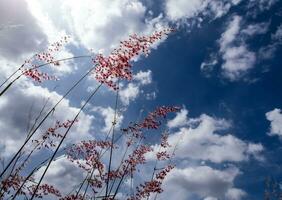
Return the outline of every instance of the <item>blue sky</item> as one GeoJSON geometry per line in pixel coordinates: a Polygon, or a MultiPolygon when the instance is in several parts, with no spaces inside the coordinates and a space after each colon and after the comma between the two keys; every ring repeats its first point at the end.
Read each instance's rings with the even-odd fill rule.
{"type": "MultiPolygon", "coordinates": [[[[176,31],[155,46],[148,57],[139,57],[133,64],[133,80],[129,82],[123,81],[120,93],[120,122],[117,127],[122,127],[140,115],[141,110],[149,111],[160,105],[177,105],[183,107],[180,112],[170,116],[162,128],[170,131],[169,141],[174,144],[180,135],[183,139],[176,154],[177,167],[165,181],[162,199],[176,198],[182,200],[190,199],[205,200],[224,199],[228,200],[253,199],[263,199],[264,182],[267,177],[271,177],[278,182],[282,181],[281,157],[282,127],[282,96],[281,92],[282,80],[281,58],[282,48],[282,2],[277,0],[156,0],[74,1],[40,1],[0,0],[0,78],[1,82],[19,66],[28,57],[43,50],[62,35],[71,35],[71,42],[63,49],[57,58],[78,55],[93,54],[101,53],[108,54],[119,42],[134,33],[146,35],[168,26],[175,27],[176,31]]],[[[50,105],[58,99],[74,81],[78,79],[92,64],[90,59],[79,59],[64,63],[58,68],[44,69],[59,76],[60,80],[55,82],[49,81],[39,84],[27,79],[22,79],[0,99],[0,124],[2,140],[0,142],[1,157],[7,161],[16,150],[16,146],[22,143],[24,136],[22,132],[26,130],[29,109],[34,117],[40,109],[44,100],[50,96],[50,105]]],[[[80,123],[76,126],[65,144],[69,144],[84,139],[102,138],[109,128],[113,114],[115,93],[104,86],[80,117],[80,123]]],[[[49,123],[56,119],[64,120],[71,117],[97,84],[95,80],[89,77],[58,108],[62,112],[56,112],[49,123]]],[[[61,174],[68,173],[77,181],[83,176],[65,160],[56,162],[46,180],[63,187],[64,183],[53,179],[61,174]]],[[[147,141],[153,145],[156,141],[157,134],[152,134],[147,141]]]]}

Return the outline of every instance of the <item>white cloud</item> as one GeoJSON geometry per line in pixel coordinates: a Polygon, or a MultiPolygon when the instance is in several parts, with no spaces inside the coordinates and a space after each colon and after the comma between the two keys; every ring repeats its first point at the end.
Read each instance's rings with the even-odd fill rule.
{"type": "Polygon", "coordinates": [[[243,34],[247,34],[248,36],[252,36],[258,34],[264,34],[268,31],[269,27],[269,23],[260,23],[256,24],[253,24],[249,25],[244,29],[242,31],[243,34]]]}
{"type": "Polygon", "coordinates": [[[107,0],[99,0],[95,1],[87,0],[80,2],[73,0],[66,1],[58,0],[44,0],[39,2],[35,0],[31,0],[27,1],[31,12],[41,25],[46,34],[51,37],[58,34],[59,32],[63,33],[67,33],[75,37],[79,42],[79,44],[89,49],[91,49],[95,52],[107,52],[119,43],[120,40],[127,38],[129,34],[136,33],[152,33],[154,25],[162,26],[161,18],[147,19],[145,21],[145,16],[147,8],[138,0],[119,0],[115,1],[107,0]]]}
{"type": "MultiPolygon", "coordinates": [[[[150,70],[146,71],[140,71],[136,74],[133,75],[133,82],[129,83],[126,85],[125,86],[121,85],[121,88],[119,94],[121,101],[124,104],[122,105],[128,106],[130,102],[135,100],[139,95],[142,92],[141,89],[142,86],[148,85],[152,83],[152,71],[150,70]]],[[[149,98],[155,98],[155,93],[151,94],[146,94],[145,95],[148,99],[148,95],[149,95],[149,98]]]]}
{"type": "Polygon", "coordinates": [[[139,94],[140,90],[139,92],[139,86],[133,83],[129,83],[126,87],[121,89],[119,93],[120,97],[121,100],[124,105],[129,105],[130,101],[132,101],[136,99],[139,94]]]}
{"type": "MultiPolygon", "coordinates": [[[[44,100],[50,98],[46,110],[49,110],[62,96],[58,94],[40,86],[36,86],[24,80],[19,80],[12,88],[5,93],[5,95],[0,97],[0,127],[2,131],[0,134],[1,140],[0,145],[2,156],[8,156],[15,152],[23,142],[26,136],[28,124],[33,122],[36,117],[40,112],[44,104],[44,100]]],[[[56,109],[54,113],[49,117],[37,133],[35,137],[38,137],[39,133],[46,131],[49,127],[53,127],[56,120],[63,122],[67,120],[72,120],[78,111],[80,109],[70,106],[69,99],[64,99],[56,109]]],[[[66,143],[74,142],[81,139],[92,138],[89,132],[93,118],[83,112],[79,117],[79,122],[74,125],[67,138],[66,143]]]]}
{"type": "MultiPolygon", "coordinates": [[[[67,194],[80,183],[82,182],[86,175],[85,173],[86,172],[81,169],[75,164],[70,161],[64,156],[58,158],[52,162],[49,169],[44,178],[43,183],[47,183],[54,186],[61,192],[66,195],[67,194]],[[64,177],[62,178],[57,178],[59,177],[64,177]]],[[[39,179],[46,167],[44,166],[40,168],[40,170],[36,173],[35,174],[35,179],[39,179]]]]}
{"type": "Polygon", "coordinates": [[[282,138],[282,113],[281,109],[277,109],[277,108],[271,111],[266,113],[266,118],[271,122],[270,129],[270,133],[269,131],[268,135],[273,136],[277,135],[278,136],[281,138],[282,138]]]}
{"type": "Polygon", "coordinates": [[[217,198],[211,197],[207,197],[203,200],[219,200],[217,198]]]}
{"type": "MultiPolygon", "coordinates": [[[[202,62],[201,67],[202,72],[207,76],[211,76],[210,75],[216,65],[221,64],[222,75],[231,81],[237,81],[242,79],[263,57],[269,57],[270,55],[266,55],[266,53],[260,53],[264,50],[259,51],[259,56],[254,52],[250,50],[247,43],[249,39],[254,36],[267,33],[269,29],[269,22],[255,23],[246,25],[246,23],[241,16],[235,15],[228,23],[226,30],[222,33],[220,39],[218,40],[219,48],[220,48],[219,52],[212,52],[204,62],[202,62]]],[[[269,52],[270,54],[273,52],[270,52],[273,48],[271,46],[269,52]]]]}
{"type": "MultiPolygon", "coordinates": [[[[164,191],[159,197],[162,199],[176,199],[183,200],[189,198],[196,199],[200,199],[211,200],[218,199],[235,200],[230,194],[230,190],[234,195],[234,191],[244,193],[242,190],[233,188],[233,184],[234,180],[240,173],[236,167],[232,167],[221,170],[214,169],[208,166],[199,166],[195,167],[188,167],[184,169],[179,169],[177,168],[172,171],[165,180],[164,185],[164,191]]],[[[239,195],[236,196],[239,197],[239,195]]]]}
{"type": "Polygon", "coordinates": [[[254,8],[252,7],[257,7],[260,11],[264,11],[270,9],[274,4],[278,2],[278,0],[250,0],[249,3],[249,7],[254,8]]]}
{"type": "MultiPolygon", "coordinates": [[[[0,54],[6,58],[1,59],[1,81],[6,76],[11,74],[14,69],[18,68],[23,60],[22,58],[45,49],[48,43],[56,41],[61,35],[68,34],[74,37],[72,42],[79,48],[83,46],[87,48],[93,48],[95,52],[104,50],[107,51],[116,45],[122,39],[135,32],[144,34],[153,32],[155,29],[163,28],[162,15],[155,18],[145,19],[146,8],[139,0],[95,1],[88,0],[83,2],[71,1],[36,1],[32,0],[28,1],[23,1],[13,0],[8,2],[0,2],[4,6],[0,6],[0,19],[1,24],[0,33],[0,46],[3,47],[0,52],[5,49],[5,53],[0,54]],[[10,8],[3,11],[1,8],[10,8]]],[[[61,96],[57,94],[39,86],[35,86],[31,83],[25,80],[17,83],[20,87],[13,87],[0,99],[1,121],[0,125],[8,134],[3,134],[5,139],[1,141],[2,154],[9,155],[16,150],[16,146],[20,144],[24,137],[21,130],[25,129],[28,109],[28,105],[33,102],[42,102],[44,98],[51,97],[50,104],[54,104],[61,96]],[[20,103],[15,102],[18,99],[22,99],[20,103]]],[[[134,76],[134,83],[128,85],[122,89],[120,98],[124,104],[128,104],[136,98],[140,93],[140,87],[152,83],[152,74],[149,69],[148,71],[141,71],[134,76]]],[[[71,106],[67,98],[57,110],[62,112],[55,112],[60,120],[71,117],[78,109],[71,106]]],[[[76,133],[76,138],[82,138],[91,136],[87,133],[89,131],[92,117],[82,113],[80,117],[84,124],[79,130],[75,129],[76,133]]],[[[70,63],[62,63],[59,67],[54,69],[55,75],[61,75],[72,72],[75,66],[74,62],[70,63]]],[[[56,57],[70,57],[73,55],[68,46],[56,57]]],[[[35,103],[34,114],[37,114],[42,105],[39,103],[35,103]]],[[[105,123],[109,126],[109,120],[105,123]]]]}
{"type": "Polygon", "coordinates": [[[147,85],[152,83],[152,71],[150,70],[146,71],[140,71],[135,75],[133,75],[133,80],[135,80],[139,82],[140,82],[141,85],[147,85]]]}
{"type": "Polygon", "coordinates": [[[235,188],[232,188],[228,189],[228,190],[225,196],[226,196],[226,199],[231,200],[239,200],[246,196],[246,192],[243,191],[243,190],[235,188]]]}
{"type": "MultiPolygon", "coordinates": [[[[0,51],[1,55],[0,58],[1,62],[5,62],[10,64],[9,68],[8,66],[2,66],[9,69],[3,71],[3,73],[9,75],[16,69],[24,63],[24,61],[32,57],[36,53],[38,53],[47,50],[49,44],[57,41],[61,38],[59,36],[64,34],[59,32],[58,30],[53,27],[46,26],[46,22],[38,20],[37,16],[30,12],[30,6],[29,2],[16,0],[9,1],[0,1],[0,51]],[[21,7],[20,10],[17,8],[21,7]],[[51,37],[51,33],[53,34],[51,37]]],[[[64,74],[72,72],[74,68],[74,63],[70,62],[64,62],[59,66],[50,68],[54,72],[56,76],[60,76],[64,74]]],[[[55,59],[60,58],[72,57],[73,55],[67,48],[63,48],[55,57],[55,59]]],[[[34,11],[38,11],[35,8],[34,11]]]]}
{"type": "Polygon", "coordinates": [[[198,18],[201,22],[201,18],[197,16],[200,15],[208,16],[212,15],[215,18],[220,17],[227,13],[229,10],[233,5],[237,5],[241,0],[227,0],[223,1],[213,0],[192,0],[188,1],[182,0],[166,0],[165,5],[165,10],[166,14],[170,20],[174,21],[181,20],[190,19],[198,17],[198,18]]]}
{"type": "MultiPolygon", "coordinates": [[[[223,119],[219,119],[213,118],[204,114],[197,118],[188,119],[188,125],[185,125],[178,131],[169,135],[168,142],[173,146],[171,147],[177,146],[175,154],[175,157],[181,159],[187,159],[209,161],[216,163],[229,162],[236,162],[247,161],[251,156],[259,160],[263,160],[261,153],[263,150],[263,146],[260,144],[255,144],[246,142],[230,134],[223,135],[221,132],[226,131],[230,127],[230,123],[223,119]]],[[[186,123],[178,123],[181,124],[186,124],[187,119],[183,116],[181,117],[183,120],[179,120],[186,123]]],[[[184,114],[184,110],[181,114],[176,116],[176,119],[180,119],[179,116],[184,114]]],[[[147,156],[153,160],[153,153],[147,156]]],[[[154,146],[155,151],[158,151],[158,145],[154,146]]],[[[172,121],[176,122],[178,120],[172,121]]]]}
{"type": "Polygon", "coordinates": [[[224,64],[222,65],[223,73],[226,77],[233,81],[233,80],[237,80],[243,76],[249,69],[253,68],[256,62],[256,57],[255,53],[248,50],[246,46],[243,43],[241,46],[237,47],[231,47],[224,50],[223,53],[224,64]]]}
{"type": "Polygon", "coordinates": [[[183,18],[189,18],[194,17],[201,11],[206,7],[207,2],[204,0],[193,0],[189,1],[183,0],[167,0],[166,3],[166,12],[170,19],[173,20],[177,20],[183,18]]]}
{"type": "Polygon", "coordinates": [[[1,0],[0,3],[0,53],[2,57],[16,61],[20,61],[23,63],[24,59],[40,49],[46,47],[47,43],[47,39],[45,35],[35,21],[34,17],[28,11],[26,2],[21,0],[17,0],[5,1],[1,0]]]}
{"type": "Polygon", "coordinates": [[[222,66],[223,72],[224,75],[231,80],[237,80],[243,76],[247,71],[253,67],[254,67],[256,60],[256,56],[254,52],[249,51],[245,43],[243,42],[238,45],[234,44],[236,40],[239,36],[240,30],[241,17],[235,15],[226,30],[222,35],[220,41],[219,39],[220,47],[220,51],[222,55],[222,58],[224,62],[222,66]]]}
{"type": "Polygon", "coordinates": [[[167,126],[170,128],[175,128],[182,127],[188,124],[188,120],[187,116],[188,114],[188,110],[184,109],[181,109],[181,111],[177,113],[176,117],[171,120],[168,121],[167,126]]]}
{"type": "Polygon", "coordinates": [[[221,35],[221,39],[219,40],[221,51],[223,51],[231,45],[232,45],[236,38],[239,33],[240,29],[240,25],[242,18],[239,16],[234,16],[232,20],[229,24],[227,28],[223,34],[221,35]]]}
{"type": "MultiPolygon", "coordinates": [[[[104,128],[103,126],[102,130],[104,133],[108,133],[112,127],[113,126],[113,122],[115,115],[115,110],[113,108],[109,107],[101,107],[97,106],[99,107],[93,107],[92,111],[93,111],[102,116],[104,121],[104,128]]],[[[117,113],[116,114],[116,123],[115,127],[118,129],[119,129],[121,124],[123,120],[123,116],[121,114],[117,113]]]]}
{"type": "Polygon", "coordinates": [[[201,64],[201,70],[208,76],[213,69],[219,62],[218,60],[221,55],[222,64],[221,67],[222,73],[225,77],[231,81],[236,81],[241,79],[250,69],[254,67],[257,61],[257,58],[255,53],[249,50],[246,41],[248,38],[257,34],[261,34],[265,33],[268,29],[268,23],[264,23],[254,24],[248,26],[244,29],[242,29],[242,18],[239,16],[233,16],[226,29],[222,34],[220,39],[218,41],[220,49],[218,53],[211,53],[208,59],[201,64]]]}

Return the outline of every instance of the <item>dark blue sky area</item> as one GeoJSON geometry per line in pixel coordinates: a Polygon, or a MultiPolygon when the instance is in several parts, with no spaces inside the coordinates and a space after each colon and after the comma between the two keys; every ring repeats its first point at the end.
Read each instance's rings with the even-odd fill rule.
{"type": "Polygon", "coordinates": [[[210,22],[204,22],[201,28],[193,28],[191,32],[187,33],[187,27],[181,27],[163,44],[146,59],[143,60],[136,65],[138,69],[147,67],[153,71],[153,78],[156,82],[158,93],[156,101],[152,102],[154,105],[169,104],[184,105],[189,111],[189,117],[196,117],[203,113],[217,117],[232,120],[233,126],[229,132],[244,140],[262,143],[265,148],[266,161],[263,165],[257,162],[243,163],[242,168],[243,175],[237,181],[238,186],[244,189],[250,194],[248,199],[262,199],[262,197],[265,177],[271,176],[277,180],[281,180],[282,176],[282,171],[281,167],[282,161],[281,154],[282,156],[281,141],[276,137],[269,137],[266,133],[269,131],[270,123],[266,118],[265,114],[273,109],[282,107],[282,70],[281,65],[282,59],[281,55],[282,51],[281,45],[277,48],[274,56],[270,59],[257,62],[253,68],[248,71],[244,80],[230,81],[221,76],[220,67],[220,62],[213,70],[208,77],[201,71],[200,67],[202,63],[212,50],[216,52],[219,50],[218,40],[227,27],[228,20],[234,15],[242,16],[245,24],[266,22],[269,23],[269,29],[266,34],[255,36],[247,40],[249,48],[258,54],[260,48],[271,43],[271,35],[275,33],[282,20],[280,13],[282,2],[278,2],[274,7],[255,16],[246,15],[247,8],[243,2],[237,7],[232,8],[228,15],[210,22]]]}

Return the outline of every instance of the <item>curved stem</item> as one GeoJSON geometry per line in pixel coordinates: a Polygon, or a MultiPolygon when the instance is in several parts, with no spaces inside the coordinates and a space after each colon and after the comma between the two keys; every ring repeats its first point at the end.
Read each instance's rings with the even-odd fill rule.
{"type": "Polygon", "coordinates": [[[21,67],[20,67],[9,76],[0,86],[0,88],[7,82],[19,71],[20,71],[20,69],[25,65],[23,64],[22,63],[21,67]]]}
{"type": "Polygon", "coordinates": [[[23,187],[30,177],[44,165],[50,158],[49,158],[47,159],[46,159],[42,162],[29,173],[29,175],[25,178],[20,187],[16,192],[14,195],[11,196],[14,197],[10,200],[14,200],[16,197],[21,191],[23,187]]]}
{"type": "MultiPolygon", "coordinates": [[[[83,56],[78,56],[70,57],[62,59],[56,60],[39,65],[38,65],[34,67],[29,69],[30,70],[32,70],[37,69],[50,64],[59,62],[73,59],[82,58],[88,58],[92,56],[88,55],[85,55],[83,56]]],[[[12,81],[4,88],[0,94],[1,97],[11,86],[11,85],[23,75],[24,75],[23,71],[21,74],[12,81]]],[[[0,86],[0,88],[10,79],[24,66],[24,64],[19,68],[6,79],[0,86]]]]}
{"type": "Polygon", "coordinates": [[[0,176],[0,178],[4,175],[7,170],[11,165],[16,158],[23,149],[24,147],[32,137],[39,128],[49,116],[55,109],[76,86],[86,77],[90,74],[95,67],[96,66],[94,66],[77,81],[64,95],[49,111],[45,116],[40,122],[29,135],[23,144],[17,152],[13,157],[8,164],[1,173],[0,176]]]}
{"type": "Polygon", "coordinates": [[[66,137],[72,127],[74,123],[77,119],[79,115],[88,103],[96,93],[98,91],[102,84],[100,84],[93,92],[88,98],[81,108],[80,109],[72,121],[70,125],[65,133],[62,138],[56,149],[47,165],[47,166],[44,171],[37,185],[36,186],[35,190],[34,190],[31,198],[29,199],[32,200],[33,200],[36,195],[38,189],[40,185],[52,162],[58,151],[66,137]]]}

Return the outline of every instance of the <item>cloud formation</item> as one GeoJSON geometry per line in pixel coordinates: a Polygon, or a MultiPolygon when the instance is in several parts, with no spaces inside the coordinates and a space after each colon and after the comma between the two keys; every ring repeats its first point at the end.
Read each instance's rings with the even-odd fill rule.
{"type": "Polygon", "coordinates": [[[277,109],[277,108],[273,110],[266,113],[266,116],[267,120],[271,122],[270,126],[270,130],[268,134],[270,136],[279,136],[282,140],[282,113],[281,109],[277,109]]]}
{"type": "MultiPolygon", "coordinates": [[[[229,162],[240,162],[249,160],[252,157],[261,160],[262,158],[260,154],[264,147],[260,144],[255,144],[246,142],[230,134],[221,135],[221,131],[227,131],[231,124],[227,121],[223,119],[217,119],[204,114],[197,118],[189,119],[183,115],[189,112],[186,110],[181,110],[179,114],[175,118],[168,122],[169,127],[180,127],[180,130],[174,133],[169,135],[168,141],[173,146],[177,145],[176,157],[184,159],[188,159],[201,160],[208,161],[216,163],[229,162]]],[[[156,146],[155,149],[159,149],[156,146]]]]}
{"type": "Polygon", "coordinates": [[[193,0],[189,1],[181,0],[166,0],[165,5],[166,10],[166,14],[170,20],[174,21],[178,20],[182,20],[194,18],[199,17],[200,20],[201,16],[211,16],[214,18],[220,17],[227,13],[232,6],[239,4],[241,0],[226,0],[222,1],[214,0],[193,0]]]}
{"type": "Polygon", "coordinates": [[[152,71],[150,70],[146,71],[140,71],[134,75],[133,74],[133,78],[132,82],[129,83],[124,86],[123,84],[119,93],[119,95],[120,99],[123,104],[123,105],[128,106],[130,102],[134,101],[139,95],[142,92],[141,89],[143,86],[148,85],[152,83],[152,71]]]}
{"type": "Polygon", "coordinates": [[[95,52],[108,52],[114,47],[118,45],[119,41],[128,37],[128,35],[135,33],[151,33],[153,30],[155,25],[162,26],[159,18],[148,20],[146,20],[146,12],[147,8],[138,0],[118,0],[113,2],[109,0],[101,1],[93,1],[89,0],[78,2],[74,0],[66,1],[44,0],[39,2],[32,0],[28,2],[30,11],[34,16],[48,37],[53,37],[59,33],[66,33],[76,37],[74,39],[79,41],[79,45],[82,45],[86,48],[95,52]]]}
{"type": "Polygon", "coordinates": [[[235,188],[233,186],[234,179],[241,173],[236,167],[231,167],[221,170],[217,170],[212,168],[208,166],[198,166],[196,167],[188,167],[184,169],[180,169],[176,168],[169,174],[165,181],[164,187],[167,189],[160,196],[161,199],[176,199],[183,200],[188,198],[199,199],[211,200],[218,199],[235,200],[239,200],[246,195],[243,190],[235,188]]]}
{"type": "MultiPolygon", "coordinates": [[[[40,86],[35,86],[31,83],[22,80],[20,86],[15,86],[0,98],[0,126],[1,130],[0,137],[2,138],[0,142],[1,156],[7,157],[17,151],[19,147],[23,143],[28,131],[27,129],[31,127],[35,119],[39,114],[47,99],[48,101],[47,106],[39,120],[41,120],[50,109],[62,96],[55,92],[52,92],[47,89],[40,86]]],[[[38,131],[34,137],[39,137],[40,133],[45,132],[49,127],[53,127],[55,122],[58,120],[62,122],[73,119],[79,109],[70,105],[70,101],[68,99],[64,99],[61,103],[38,131]]],[[[75,124],[67,138],[67,143],[71,143],[80,139],[93,138],[89,132],[92,124],[93,117],[82,112],[79,118],[79,122],[75,124]]]]}
{"type": "Polygon", "coordinates": [[[14,62],[20,60],[22,63],[24,58],[26,60],[25,56],[30,56],[30,54],[34,52],[47,46],[47,37],[38,25],[35,19],[32,14],[28,11],[28,7],[26,1],[17,0],[13,0],[9,1],[1,0],[0,3],[0,55],[5,58],[13,60],[14,62]]]}
{"type": "Polygon", "coordinates": [[[269,29],[269,22],[256,23],[247,25],[240,15],[235,15],[228,23],[226,30],[222,33],[220,39],[217,41],[219,46],[219,52],[213,52],[209,55],[208,59],[204,61],[201,65],[201,71],[208,75],[213,70],[216,65],[220,65],[221,72],[223,76],[227,79],[231,81],[236,81],[241,80],[247,75],[250,70],[256,66],[260,61],[265,54],[263,55],[258,54],[250,49],[248,44],[248,40],[253,37],[258,35],[262,35],[267,33],[269,29]]]}

